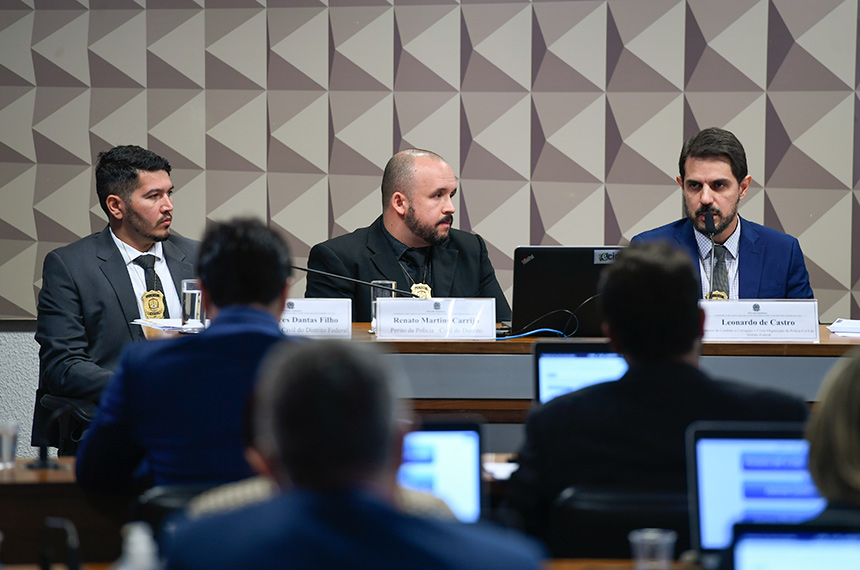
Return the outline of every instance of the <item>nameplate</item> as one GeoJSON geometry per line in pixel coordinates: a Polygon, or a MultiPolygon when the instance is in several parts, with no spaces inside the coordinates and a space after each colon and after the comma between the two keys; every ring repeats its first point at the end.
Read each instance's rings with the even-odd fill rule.
{"type": "Polygon", "coordinates": [[[705,313],[704,334],[703,341],[758,342],[780,342],[787,341],[810,342],[819,342],[818,304],[816,299],[799,300],[703,300],[699,303],[705,313]]]}
{"type": "Polygon", "coordinates": [[[438,339],[481,340],[495,339],[495,298],[442,298],[422,299],[400,298],[379,298],[377,302],[377,338],[386,340],[397,339],[409,339],[434,340],[438,339]]]}
{"type": "Polygon", "coordinates": [[[352,328],[352,300],[347,298],[342,299],[318,298],[306,299],[302,298],[288,299],[279,324],[281,331],[287,334],[316,338],[351,338],[352,328]]]}

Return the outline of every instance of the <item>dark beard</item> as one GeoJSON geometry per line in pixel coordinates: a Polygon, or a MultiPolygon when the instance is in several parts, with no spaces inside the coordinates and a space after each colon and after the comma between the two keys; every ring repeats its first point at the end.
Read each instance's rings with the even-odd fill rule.
{"type": "MultiPolygon", "coordinates": [[[[132,228],[141,236],[154,242],[161,242],[169,239],[169,228],[162,233],[157,234],[144,228],[145,221],[127,201],[127,213],[128,221],[132,228]]],[[[159,219],[159,224],[166,219],[166,218],[159,219]]]]}
{"type": "Polygon", "coordinates": [[[684,205],[684,212],[686,216],[692,223],[696,230],[705,235],[709,235],[704,228],[697,225],[697,216],[710,212],[721,217],[721,222],[715,226],[715,235],[718,235],[728,228],[737,216],[737,202],[735,205],[729,217],[723,217],[720,210],[711,206],[697,208],[695,214],[691,215],[685,200],[684,205]]]}
{"type": "Polygon", "coordinates": [[[429,244],[434,246],[443,244],[448,239],[448,235],[442,235],[436,227],[441,223],[446,222],[453,223],[453,215],[446,215],[433,226],[422,223],[416,218],[414,209],[411,203],[404,219],[404,223],[413,234],[422,239],[429,244]]]}

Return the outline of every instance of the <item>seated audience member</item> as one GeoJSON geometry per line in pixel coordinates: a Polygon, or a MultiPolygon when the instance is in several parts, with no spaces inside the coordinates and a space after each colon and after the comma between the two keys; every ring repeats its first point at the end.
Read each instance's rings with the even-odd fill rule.
{"type": "MultiPolygon", "coordinates": [[[[198,243],[171,233],[174,187],[170,178],[171,166],[166,159],[138,146],[117,146],[99,154],[95,170],[96,190],[101,207],[108,219],[108,225],[101,231],[50,252],[45,258],[42,274],[43,282],[38,299],[36,340],[40,346],[39,397],[49,396],[77,400],[76,404],[88,411],[97,403],[105,386],[115,370],[123,347],[131,342],[145,340],[142,326],[130,323],[140,318],[178,317],[181,310],[178,292],[181,280],[193,277],[198,243]]],[[[32,445],[56,445],[62,455],[74,455],[80,434],[87,425],[76,421],[58,434],[50,409],[39,401],[33,421],[32,445]]]]}
{"type": "Polygon", "coordinates": [[[526,424],[526,440],[518,455],[519,468],[510,477],[507,506],[516,511],[526,531],[545,540],[549,510],[556,496],[568,486],[583,485],[630,490],[654,490],[683,493],[686,489],[685,430],[695,420],[767,420],[804,421],[807,416],[807,404],[789,395],[710,378],[697,367],[705,315],[699,307],[699,282],[687,253],[664,242],[653,242],[628,246],[604,272],[599,285],[604,313],[604,330],[615,350],[624,355],[630,370],[618,381],[598,384],[557,398],[531,412],[526,424]]]}
{"type": "MultiPolygon", "coordinates": [[[[308,268],[365,281],[390,280],[397,282],[397,288],[419,294],[423,290],[435,297],[491,297],[496,299],[496,321],[511,320],[511,310],[498,282],[484,240],[478,235],[452,228],[455,210],[452,199],[457,190],[457,180],[451,167],[439,156],[426,150],[408,149],[395,154],[386,165],[381,185],[383,213],[369,226],[315,245],[309,253],[308,268]]],[[[352,298],[353,321],[368,322],[372,319],[369,288],[339,279],[308,273],[305,297],[352,298]]]]}
{"type": "Polygon", "coordinates": [[[241,426],[245,402],[251,395],[259,363],[272,345],[284,339],[278,325],[287,297],[291,265],[287,245],[282,237],[258,220],[235,220],[212,225],[203,238],[197,265],[204,305],[212,325],[196,335],[132,344],[123,353],[118,371],[106,388],[94,420],[79,449],[76,470],[78,483],[87,490],[115,492],[138,490],[141,483],[134,478],[142,472],[155,484],[217,484],[251,477],[252,471],[245,460],[241,426]]]}
{"type": "Polygon", "coordinates": [[[827,508],[812,522],[826,524],[843,524],[860,525],[860,350],[854,349],[849,356],[840,360],[828,374],[819,392],[816,405],[807,423],[806,436],[810,444],[809,459],[809,471],[818,490],[828,501],[827,508]]]}
{"type": "Polygon", "coordinates": [[[742,144],[731,132],[718,128],[707,128],[688,140],[683,146],[679,161],[680,176],[676,179],[682,190],[684,218],[633,237],[631,243],[642,241],[668,240],[688,252],[695,264],[700,280],[700,295],[706,298],[754,299],[813,298],[803,254],[797,238],[741,218],[738,214],[738,205],[745,195],[752,179],[748,173],[746,156],[742,144]],[[705,213],[713,214],[715,228],[713,252],[705,223],[705,213]],[[714,275],[710,275],[713,260],[714,275]]]}
{"type": "Polygon", "coordinates": [[[168,569],[290,568],[296,570],[324,568],[389,569],[540,568],[542,552],[533,542],[513,532],[408,515],[395,508],[396,474],[400,462],[406,415],[396,396],[402,375],[391,368],[392,361],[383,358],[370,345],[332,341],[296,346],[283,345],[274,350],[264,366],[255,392],[257,448],[269,473],[277,480],[282,492],[268,501],[223,514],[200,518],[177,528],[165,550],[168,569]]]}
{"type": "MultiPolygon", "coordinates": [[[[224,484],[208,490],[193,498],[188,504],[183,515],[188,518],[196,518],[233,510],[272,498],[278,491],[277,481],[266,475],[266,468],[260,452],[256,449],[254,441],[254,417],[253,398],[249,398],[243,421],[243,438],[245,445],[245,457],[250,465],[259,475],[239,481],[224,484]]],[[[398,485],[395,497],[395,504],[403,511],[414,515],[431,516],[452,520],[456,518],[449,506],[441,499],[430,493],[409,489],[398,485]]]]}

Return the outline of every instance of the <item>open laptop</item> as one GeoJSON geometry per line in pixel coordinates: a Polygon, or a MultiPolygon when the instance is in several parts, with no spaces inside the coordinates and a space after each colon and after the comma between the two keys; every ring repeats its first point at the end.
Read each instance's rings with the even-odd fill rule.
{"type": "Polygon", "coordinates": [[[435,422],[422,424],[421,429],[408,433],[404,441],[403,460],[397,475],[398,483],[406,488],[430,493],[445,501],[460,522],[476,522],[480,519],[484,500],[482,489],[481,468],[481,440],[480,425],[475,422],[435,422]]]}
{"type": "Polygon", "coordinates": [[[597,383],[617,380],[627,372],[628,364],[620,354],[613,352],[608,342],[588,342],[564,341],[562,342],[536,342],[533,346],[535,401],[543,404],[556,397],[597,383]]]}
{"type": "Polygon", "coordinates": [[[736,523],[768,523],[797,524],[813,518],[825,508],[827,502],[818,494],[807,468],[808,443],[803,436],[803,424],[791,422],[694,422],[687,430],[687,465],[691,545],[699,552],[702,565],[706,568],[716,567],[722,552],[732,545],[732,529],[736,523]]]}
{"type": "Polygon", "coordinates": [[[804,570],[815,569],[840,570],[853,570],[860,569],[860,527],[854,526],[808,525],[759,525],[739,524],[734,527],[734,538],[731,551],[732,569],[737,570],[804,570]]]}
{"type": "Polygon", "coordinates": [[[600,305],[596,296],[599,277],[604,267],[613,262],[621,247],[613,246],[579,247],[557,246],[520,246],[515,249],[514,260],[512,318],[511,334],[522,334],[540,329],[547,329],[560,332],[566,336],[589,337],[602,337],[600,305]]]}

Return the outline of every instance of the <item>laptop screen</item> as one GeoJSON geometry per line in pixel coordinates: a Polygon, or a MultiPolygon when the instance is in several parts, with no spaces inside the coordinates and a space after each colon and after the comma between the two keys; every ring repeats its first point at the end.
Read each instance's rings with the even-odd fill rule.
{"type": "Polygon", "coordinates": [[[566,336],[587,337],[602,337],[600,304],[596,295],[599,278],[603,269],[614,261],[617,254],[622,248],[614,246],[573,247],[563,246],[519,246],[514,253],[512,319],[511,334],[522,334],[540,329],[550,329],[546,334],[558,331],[566,336]]]}
{"type": "Polygon", "coordinates": [[[760,523],[798,523],[813,518],[825,508],[827,502],[818,494],[807,468],[808,444],[803,437],[803,423],[731,422],[696,422],[688,430],[688,472],[690,491],[691,541],[702,552],[723,550],[731,545],[733,524],[741,522],[760,523]]]}
{"type": "Polygon", "coordinates": [[[628,366],[626,361],[620,354],[614,353],[607,342],[571,342],[540,342],[534,344],[535,382],[535,398],[540,403],[545,403],[556,397],[597,383],[617,380],[626,373],[628,366]]]}
{"type": "Polygon", "coordinates": [[[854,527],[807,526],[795,525],[738,525],[735,531],[735,538],[732,550],[733,566],[735,570],[804,570],[820,568],[830,570],[855,570],[860,568],[860,528],[854,527]]]}
{"type": "Polygon", "coordinates": [[[480,429],[477,423],[463,422],[459,423],[431,423],[423,425],[421,429],[408,433],[404,441],[403,460],[397,475],[399,484],[407,489],[428,492],[445,501],[458,519],[463,522],[476,522],[480,518],[482,505],[480,429]]]}

